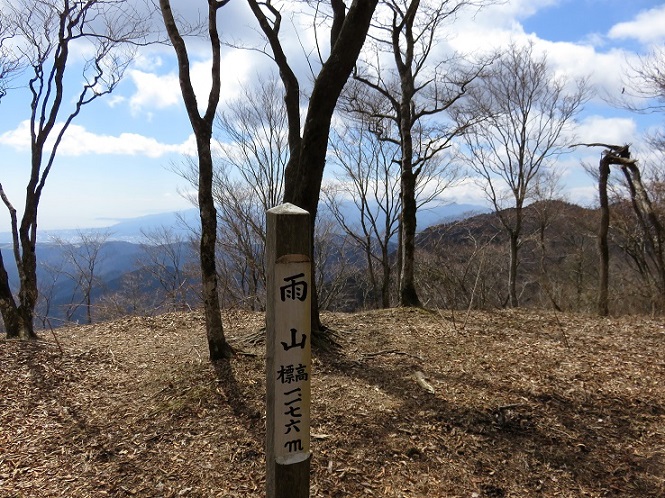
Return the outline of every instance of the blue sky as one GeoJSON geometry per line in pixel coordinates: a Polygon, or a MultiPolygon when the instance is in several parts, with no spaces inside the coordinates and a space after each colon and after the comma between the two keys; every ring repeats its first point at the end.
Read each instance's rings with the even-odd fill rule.
{"type": "MultiPolygon", "coordinates": [[[[171,47],[161,46],[143,50],[114,94],[85,108],[68,133],[46,187],[40,210],[39,229],[78,228],[108,226],[122,219],[192,207],[180,193],[191,188],[171,170],[170,166],[194,151],[191,130],[181,100],[171,47]]],[[[450,45],[466,53],[499,48],[513,41],[531,40],[557,71],[575,77],[589,76],[601,94],[618,95],[622,87],[622,68],[637,55],[665,42],[665,5],[662,1],[633,0],[511,0],[458,21],[450,27],[450,45]]],[[[29,159],[27,144],[28,93],[20,88],[11,92],[0,104],[0,181],[16,207],[21,207],[29,159]]],[[[597,97],[588,105],[577,132],[583,142],[597,141],[640,144],[644,131],[661,124],[659,116],[637,115],[613,108],[597,97]]],[[[264,56],[256,52],[226,49],[223,58],[223,97],[225,102],[238,96],[240,89],[260,73],[269,72],[273,64],[264,56]]],[[[586,150],[562,160],[562,179],[568,200],[591,205],[595,198],[593,182],[581,168],[580,160],[597,163],[599,152],[586,150]]],[[[256,28],[243,0],[233,0],[221,13],[222,33],[237,41],[256,36],[256,28]]],[[[476,204],[483,203],[482,194],[470,179],[445,193],[445,201],[476,204]]],[[[200,97],[206,94],[207,53],[195,51],[193,72],[200,97]]],[[[294,37],[288,45],[295,61],[302,52],[300,44],[306,45],[313,40],[312,30],[300,29],[300,41],[294,37]]],[[[9,231],[9,216],[0,205],[0,232],[9,231]]],[[[173,6],[191,10],[196,2],[177,0],[173,6]]],[[[296,63],[305,68],[305,60],[296,63]]]]}

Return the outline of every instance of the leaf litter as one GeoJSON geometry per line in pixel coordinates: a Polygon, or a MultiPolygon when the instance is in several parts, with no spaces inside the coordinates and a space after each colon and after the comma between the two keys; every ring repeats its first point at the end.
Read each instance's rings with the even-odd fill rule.
{"type": "MultiPolygon", "coordinates": [[[[336,332],[341,349],[314,352],[312,386],[312,471],[310,488],[312,497],[631,497],[665,497],[665,321],[639,316],[608,318],[527,310],[473,312],[462,320],[450,311],[393,309],[350,314],[323,314],[323,322],[336,332]]],[[[254,340],[264,324],[262,314],[230,310],[223,318],[230,342],[247,353],[215,365],[208,363],[203,318],[200,313],[172,313],[156,317],[130,317],[109,323],[63,328],[37,342],[0,341],[0,496],[5,497],[256,497],[265,496],[265,379],[264,346],[254,340]]]]}

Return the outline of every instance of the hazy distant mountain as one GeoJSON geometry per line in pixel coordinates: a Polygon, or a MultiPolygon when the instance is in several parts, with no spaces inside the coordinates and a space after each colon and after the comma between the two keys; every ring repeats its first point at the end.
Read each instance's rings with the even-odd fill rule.
{"type": "MultiPolygon", "coordinates": [[[[198,230],[200,226],[199,216],[196,208],[183,211],[162,213],[126,219],[104,228],[94,228],[47,230],[39,231],[39,243],[48,243],[50,239],[55,237],[71,243],[76,240],[80,232],[91,233],[108,231],[110,235],[109,240],[137,243],[145,242],[144,234],[164,226],[173,230],[174,235],[186,236],[191,234],[193,230],[198,230]]],[[[0,232],[0,244],[11,243],[11,232],[0,232]]]]}
{"type": "MultiPolygon", "coordinates": [[[[108,231],[110,235],[109,240],[137,243],[145,242],[144,234],[163,227],[171,228],[174,235],[187,236],[191,235],[193,231],[198,231],[200,227],[199,215],[196,207],[188,210],[149,215],[133,218],[129,218],[104,228],[84,228],[80,229],[44,230],[39,232],[39,243],[48,243],[53,236],[71,243],[77,239],[79,232],[90,233],[108,231]]],[[[490,212],[488,208],[479,205],[451,203],[427,209],[420,210],[418,214],[418,229],[422,230],[430,226],[465,218],[473,215],[490,212]]],[[[11,243],[11,232],[0,232],[0,244],[11,243]]],[[[357,214],[354,207],[350,205],[344,208],[349,219],[357,214]]]]}
{"type": "Polygon", "coordinates": [[[188,210],[150,215],[127,219],[109,227],[113,240],[123,240],[131,242],[143,242],[145,239],[144,234],[162,227],[167,227],[173,230],[174,235],[187,236],[191,235],[193,231],[199,231],[200,225],[199,214],[197,208],[193,208],[188,210]]]}
{"type": "Polygon", "coordinates": [[[491,211],[488,207],[471,204],[465,204],[452,203],[428,209],[422,209],[418,211],[418,227],[419,231],[432,226],[440,224],[467,218],[481,214],[489,213],[491,211]]]}

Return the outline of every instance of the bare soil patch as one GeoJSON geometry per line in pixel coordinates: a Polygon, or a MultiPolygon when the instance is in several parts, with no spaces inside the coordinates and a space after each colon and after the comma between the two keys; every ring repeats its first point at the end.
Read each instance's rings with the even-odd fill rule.
{"type": "MultiPolygon", "coordinates": [[[[665,496],[665,321],[642,317],[600,318],[527,311],[474,312],[463,326],[464,317],[447,312],[398,309],[354,314],[324,314],[324,323],[339,333],[340,351],[314,353],[312,384],[312,460],[311,496],[316,497],[645,497],[665,496]]],[[[35,344],[0,340],[0,497],[179,497],[264,497],[265,376],[263,347],[243,344],[242,339],[263,327],[263,315],[229,311],[224,324],[233,344],[257,356],[241,356],[213,366],[208,361],[201,314],[169,314],[154,318],[127,318],[119,321],[56,330],[58,342],[48,333],[35,344]]]]}

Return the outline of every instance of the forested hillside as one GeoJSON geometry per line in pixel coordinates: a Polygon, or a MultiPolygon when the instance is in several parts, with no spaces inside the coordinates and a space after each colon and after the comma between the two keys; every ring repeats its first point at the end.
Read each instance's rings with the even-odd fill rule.
{"type": "MultiPolygon", "coordinates": [[[[600,218],[599,211],[560,201],[540,201],[526,206],[520,246],[518,273],[519,305],[524,307],[571,311],[592,312],[596,310],[599,280],[598,234],[600,218]]],[[[486,214],[426,229],[419,236],[419,246],[421,251],[420,282],[430,304],[441,308],[500,308],[508,305],[507,285],[509,257],[507,232],[502,228],[497,214],[486,214]]],[[[611,207],[612,216],[609,235],[610,261],[610,309],[614,314],[663,312],[662,292],[657,286],[658,275],[648,244],[641,232],[630,204],[626,201],[617,201],[611,207]]],[[[512,216],[508,209],[502,216],[512,216]]]]}

